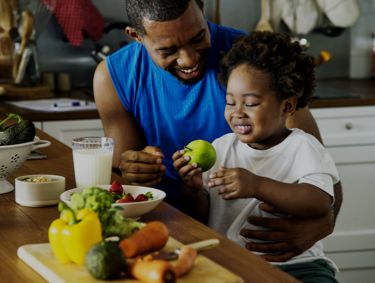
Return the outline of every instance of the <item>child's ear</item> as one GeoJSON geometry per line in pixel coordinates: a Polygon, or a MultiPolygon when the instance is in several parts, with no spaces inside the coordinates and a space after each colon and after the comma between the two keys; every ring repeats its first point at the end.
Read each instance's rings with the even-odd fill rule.
{"type": "Polygon", "coordinates": [[[293,96],[288,98],[283,101],[283,113],[287,116],[292,116],[296,110],[296,109],[298,98],[297,96],[293,96]]]}

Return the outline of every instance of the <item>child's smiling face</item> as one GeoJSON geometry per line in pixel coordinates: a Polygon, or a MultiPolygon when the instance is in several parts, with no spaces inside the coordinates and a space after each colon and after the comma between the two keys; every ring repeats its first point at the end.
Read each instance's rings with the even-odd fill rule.
{"type": "Polygon", "coordinates": [[[285,125],[286,118],[295,111],[296,98],[289,98],[281,101],[276,92],[271,89],[271,77],[266,72],[258,70],[243,63],[232,70],[228,79],[225,112],[225,118],[232,130],[238,137],[240,141],[258,149],[267,149],[281,142],[290,132],[285,125]]]}

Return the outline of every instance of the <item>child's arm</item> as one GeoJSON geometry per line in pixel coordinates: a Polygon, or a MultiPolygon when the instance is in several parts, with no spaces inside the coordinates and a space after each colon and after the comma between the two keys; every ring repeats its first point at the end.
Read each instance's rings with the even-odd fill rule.
{"type": "Polygon", "coordinates": [[[277,181],[264,177],[258,176],[245,169],[239,168],[227,169],[222,167],[219,171],[210,175],[209,188],[218,187],[218,193],[222,195],[224,199],[245,198],[255,198],[271,205],[286,214],[296,217],[320,217],[328,214],[331,210],[332,199],[329,194],[314,186],[306,183],[296,184],[290,184],[277,181]]]}
{"type": "Polygon", "coordinates": [[[183,200],[182,207],[185,213],[202,223],[207,225],[208,221],[209,207],[209,196],[207,191],[203,188],[199,189],[184,184],[182,190],[182,198],[183,200]]]}
{"type": "Polygon", "coordinates": [[[310,184],[305,183],[295,184],[290,184],[276,181],[268,178],[260,177],[261,180],[255,197],[264,202],[269,203],[278,209],[295,217],[321,217],[328,214],[331,210],[332,198],[329,194],[323,191],[319,188],[310,184]]]}
{"type": "Polygon", "coordinates": [[[189,157],[185,158],[183,155],[185,150],[181,150],[174,153],[172,157],[173,161],[174,168],[178,171],[181,178],[183,180],[182,195],[184,201],[182,203],[184,211],[194,218],[203,223],[207,225],[209,206],[209,197],[207,191],[203,187],[203,182],[202,177],[201,168],[197,167],[197,164],[188,164],[189,157]]]}

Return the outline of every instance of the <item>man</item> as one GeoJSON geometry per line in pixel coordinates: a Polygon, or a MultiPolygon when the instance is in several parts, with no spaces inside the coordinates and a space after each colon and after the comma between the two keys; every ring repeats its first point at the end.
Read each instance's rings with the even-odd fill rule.
{"type": "MultiPolygon", "coordinates": [[[[225,90],[218,82],[217,77],[219,62],[223,54],[230,49],[234,40],[244,33],[209,23],[204,19],[202,0],[160,0],[150,1],[128,0],[126,6],[131,27],[127,27],[126,31],[135,41],[116,52],[99,64],[94,76],[94,93],[96,102],[106,135],[115,139],[115,148],[113,167],[121,169],[124,183],[158,187],[167,192],[167,202],[184,211],[192,211],[194,204],[184,202],[181,195],[180,181],[177,173],[173,168],[172,154],[194,139],[204,139],[210,141],[230,131],[222,114],[225,106],[225,90]]],[[[285,219],[279,220],[258,218],[252,219],[252,223],[268,228],[272,231],[242,231],[248,237],[276,241],[276,244],[247,243],[250,250],[268,253],[265,258],[271,261],[283,261],[307,249],[315,242],[332,232],[334,220],[327,217],[322,219],[285,219]]],[[[298,111],[294,118],[287,122],[290,127],[298,127],[320,138],[316,123],[307,107],[298,111]]],[[[272,212],[273,208],[264,203],[264,209],[272,212]]],[[[340,207],[341,199],[336,196],[336,207],[340,207]]]]}

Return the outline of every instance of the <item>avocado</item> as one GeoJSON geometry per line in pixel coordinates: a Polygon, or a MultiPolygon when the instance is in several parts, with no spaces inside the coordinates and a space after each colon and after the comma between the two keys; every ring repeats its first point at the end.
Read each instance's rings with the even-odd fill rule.
{"type": "Polygon", "coordinates": [[[120,277],[125,268],[125,260],[123,254],[118,245],[118,242],[114,241],[103,241],[99,243],[94,245],[93,245],[86,255],[85,262],[85,266],[88,271],[94,278],[104,280],[108,280],[115,279],[120,277]]]}

